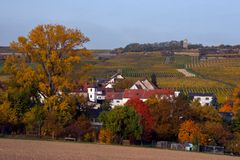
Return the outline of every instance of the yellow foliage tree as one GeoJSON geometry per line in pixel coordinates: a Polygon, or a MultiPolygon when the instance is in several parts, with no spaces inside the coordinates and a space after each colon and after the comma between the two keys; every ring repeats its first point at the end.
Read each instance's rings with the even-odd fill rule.
{"type": "Polygon", "coordinates": [[[112,134],[110,130],[106,129],[101,129],[99,133],[99,143],[104,144],[111,144],[112,136],[112,134]]]}
{"type": "Polygon", "coordinates": [[[46,118],[44,121],[44,123],[42,129],[44,135],[51,135],[53,139],[60,134],[63,129],[63,127],[70,123],[74,115],[74,107],[76,106],[73,106],[71,101],[71,97],[67,96],[61,96],[61,98],[60,98],[57,96],[52,96],[48,98],[47,98],[45,102],[44,111],[46,118]]]}
{"type": "Polygon", "coordinates": [[[6,101],[5,103],[4,101],[4,103],[0,105],[0,126],[5,124],[7,123],[16,124],[17,122],[16,110],[10,107],[10,103],[6,101]]]}
{"type": "MultiPolygon", "coordinates": [[[[19,37],[17,42],[12,42],[11,47],[15,49],[20,53],[22,53],[22,57],[24,57],[25,62],[29,61],[37,65],[34,67],[40,82],[39,83],[39,88],[43,95],[47,97],[54,95],[59,91],[63,91],[70,88],[71,84],[69,75],[72,70],[72,64],[80,61],[80,56],[90,54],[87,50],[83,48],[83,44],[90,40],[82,34],[79,30],[75,29],[69,29],[61,25],[39,25],[31,31],[27,37],[19,37]]],[[[14,64],[11,65],[14,67],[14,64]]]]}
{"type": "Polygon", "coordinates": [[[185,121],[185,122],[181,124],[179,131],[178,138],[181,143],[188,142],[202,144],[206,143],[205,142],[205,137],[201,132],[200,128],[199,127],[195,122],[191,120],[189,120],[185,121]]]}
{"type": "Polygon", "coordinates": [[[32,132],[33,134],[37,134],[37,135],[41,136],[41,130],[43,123],[44,117],[43,108],[40,106],[36,106],[32,108],[31,107],[30,111],[26,112],[23,118],[23,122],[26,126],[26,130],[27,134],[31,133],[32,132]]]}
{"type": "MultiPolygon", "coordinates": [[[[21,54],[21,55],[17,57],[15,56],[9,57],[6,62],[4,68],[6,72],[12,74],[13,76],[11,83],[18,84],[24,91],[24,88],[31,88],[32,85],[35,88],[34,97],[28,97],[26,103],[37,98],[44,102],[44,110],[46,118],[44,121],[43,132],[47,134],[50,134],[54,137],[60,132],[63,127],[69,123],[74,114],[68,92],[73,86],[71,74],[73,70],[73,64],[79,62],[82,56],[89,55],[89,51],[84,48],[83,44],[89,41],[80,30],[67,28],[61,25],[39,25],[30,32],[27,37],[19,37],[18,40],[11,43],[11,47],[21,54]]],[[[30,110],[31,107],[26,109],[26,111],[21,115],[30,110]]],[[[18,92],[19,87],[14,91],[18,92]]]]}

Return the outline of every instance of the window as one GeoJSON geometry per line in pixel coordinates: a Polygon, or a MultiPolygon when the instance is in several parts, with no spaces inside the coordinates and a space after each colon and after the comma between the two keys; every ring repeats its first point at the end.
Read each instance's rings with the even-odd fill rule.
{"type": "Polygon", "coordinates": [[[120,103],[119,99],[118,101],[117,99],[116,103],[120,103]]]}
{"type": "Polygon", "coordinates": [[[206,100],[209,100],[209,97],[206,97],[206,100]]]}
{"type": "Polygon", "coordinates": [[[92,95],[90,95],[90,98],[92,98],[92,95]]]}
{"type": "Polygon", "coordinates": [[[89,90],[92,92],[92,89],[89,90]]]}

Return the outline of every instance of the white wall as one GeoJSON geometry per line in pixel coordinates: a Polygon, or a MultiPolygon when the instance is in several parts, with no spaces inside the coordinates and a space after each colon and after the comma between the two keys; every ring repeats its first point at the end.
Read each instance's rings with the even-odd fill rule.
{"type": "Polygon", "coordinates": [[[94,102],[96,102],[96,97],[97,99],[96,95],[96,91],[97,93],[96,88],[88,88],[88,95],[89,101],[94,102]]]}
{"type": "Polygon", "coordinates": [[[210,105],[213,100],[213,97],[211,96],[194,96],[194,100],[193,98],[194,101],[198,100],[201,105],[202,106],[206,105],[210,105]]]}

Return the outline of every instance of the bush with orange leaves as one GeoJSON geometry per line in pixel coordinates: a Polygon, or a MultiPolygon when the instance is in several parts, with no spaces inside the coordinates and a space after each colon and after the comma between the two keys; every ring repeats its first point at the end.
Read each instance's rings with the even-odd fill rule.
{"type": "Polygon", "coordinates": [[[102,144],[111,144],[112,140],[112,134],[110,130],[106,129],[101,129],[99,133],[99,137],[98,135],[99,139],[99,143],[102,144]]]}
{"type": "Polygon", "coordinates": [[[228,101],[227,100],[219,110],[219,112],[232,112],[233,108],[233,102],[229,100],[228,101]]]}
{"type": "Polygon", "coordinates": [[[186,120],[188,121],[183,122],[180,127],[179,131],[178,138],[181,143],[188,142],[190,142],[194,144],[204,144],[206,143],[206,139],[204,134],[201,133],[201,129],[200,128],[195,122],[191,120],[186,120]]]}

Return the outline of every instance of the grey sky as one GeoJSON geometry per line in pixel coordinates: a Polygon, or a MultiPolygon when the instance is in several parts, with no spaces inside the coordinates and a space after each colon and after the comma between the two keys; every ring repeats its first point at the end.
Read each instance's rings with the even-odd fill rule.
{"type": "Polygon", "coordinates": [[[44,24],[48,23],[55,24],[62,24],[68,27],[73,27],[79,29],[92,40],[86,46],[90,48],[110,48],[123,47],[129,43],[136,42],[142,43],[168,41],[171,40],[180,40],[188,37],[190,42],[197,43],[201,43],[210,45],[215,44],[240,44],[240,0],[1,0],[0,19],[0,45],[7,45],[21,35],[26,35],[31,29],[40,24],[44,24]]]}

